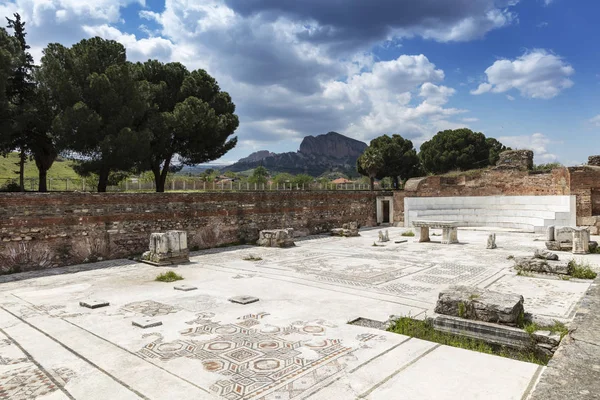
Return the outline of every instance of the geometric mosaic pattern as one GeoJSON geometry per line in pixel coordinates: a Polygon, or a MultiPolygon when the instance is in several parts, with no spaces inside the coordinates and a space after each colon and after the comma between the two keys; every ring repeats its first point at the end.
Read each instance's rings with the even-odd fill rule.
{"type": "MultiPolygon", "coordinates": [[[[13,356],[23,355],[23,357],[14,358],[5,356],[0,356],[0,366],[17,365],[17,367],[2,368],[0,372],[0,399],[23,400],[28,400],[37,398],[54,392],[60,388],[41,370],[30,362],[28,358],[14,347],[14,343],[8,339],[0,339],[0,349],[4,349],[13,356]]],[[[76,376],[75,372],[68,368],[64,367],[49,371],[58,384],[64,387],[72,378],[76,376]]]]}
{"type": "Polygon", "coordinates": [[[251,314],[238,318],[238,322],[231,324],[223,324],[213,321],[211,313],[201,313],[197,319],[188,323],[195,325],[180,332],[182,338],[167,342],[160,336],[137,352],[141,357],[163,361],[167,361],[182,357],[199,360],[204,370],[216,373],[223,377],[210,386],[210,390],[228,400],[237,400],[269,395],[271,399],[272,390],[280,391],[280,399],[288,399],[290,394],[305,391],[304,386],[310,384],[307,388],[341,370],[345,366],[338,359],[349,354],[353,349],[342,345],[339,340],[324,338],[327,326],[333,326],[321,320],[308,322],[298,321],[284,327],[279,327],[261,323],[267,313],[251,314]],[[301,347],[310,350],[315,355],[309,359],[302,356],[301,347]],[[212,335],[206,340],[198,340],[207,335],[212,335]],[[283,392],[288,393],[283,398],[283,392]]]}
{"type": "Polygon", "coordinates": [[[372,262],[361,264],[348,265],[342,268],[334,261],[327,258],[320,259],[302,260],[287,262],[285,266],[293,269],[299,273],[314,275],[320,280],[339,283],[356,286],[367,286],[376,285],[396,279],[404,274],[400,269],[388,266],[384,263],[377,265],[372,262]]]}
{"type": "Polygon", "coordinates": [[[28,366],[16,369],[0,375],[0,399],[23,400],[35,399],[36,397],[45,395],[55,391],[59,388],[40,370],[34,366],[28,366]]]}
{"type": "Polygon", "coordinates": [[[447,263],[427,270],[422,273],[415,274],[411,279],[413,281],[432,284],[452,284],[460,282],[462,284],[472,283],[470,281],[483,275],[488,272],[488,268],[481,266],[469,266],[447,263]]]}
{"type": "Polygon", "coordinates": [[[145,300],[147,301],[142,301],[130,303],[123,306],[121,310],[128,312],[133,312],[144,315],[149,317],[162,316],[178,312],[180,309],[177,307],[162,303],[157,302],[150,300],[145,300]]]}

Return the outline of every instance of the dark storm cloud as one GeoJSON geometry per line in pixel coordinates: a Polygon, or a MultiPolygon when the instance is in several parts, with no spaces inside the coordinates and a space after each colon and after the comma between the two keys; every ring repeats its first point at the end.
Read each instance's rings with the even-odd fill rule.
{"type": "Polygon", "coordinates": [[[259,15],[265,18],[274,19],[283,14],[293,19],[318,22],[318,26],[307,25],[307,30],[298,35],[301,39],[313,42],[338,44],[342,42],[350,46],[382,39],[393,30],[402,30],[410,34],[420,30],[442,30],[449,29],[466,20],[475,25],[475,29],[465,33],[465,37],[454,37],[449,40],[466,40],[485,33],[500,21],[491,21],[490,12],[501,12],[503,8],[516,4],[519,0],[225,0],[228,6],[244,16],[259,15]]]}

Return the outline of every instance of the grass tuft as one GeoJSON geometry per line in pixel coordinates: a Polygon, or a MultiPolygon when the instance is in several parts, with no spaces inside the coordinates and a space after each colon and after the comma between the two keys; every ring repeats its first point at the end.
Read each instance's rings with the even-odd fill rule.
{"type": "Polygon", "coordinates": [[[264,260],[260,257],[256,257],[253,255],[246,256],[248,257],[243,258],[243,260],[248,261],[259,261],[264,260]]]}
{"type": "Polygon", "coordinates": [[[406,231],[402,233],[401,236],[406,237],[414,237],[415,235],[416,234],[412,231],[406,231]]]}
{"type": "Polygon", "coordinates": [[[588,262],[578,262],[573,258],[568,264],[569,273],[573,278],[584,279],[594,279],[597,277],[597,273],[592,270],[588,262]]]}
{"type": "Polygon", "coordinates": [[[533,277],[535,276],[532,272],[526,271],[520,268],[518,268],[517,271],[517,276],[529,277],[533,277]]]}
{"type": "Polygon", "coordinates": [[[544,365],[548,364],[549,358],[545,356],[539,355],[530,350],[523,350],[519,351],[500,346],[495,346],[480,340],[435,330],[431,322],[418,320],[408,317],[402,317],[394,321],[388,331],[449,346],[476,351],[483,353],[497,355],[503,357],[544,365]]]}
{"type": "Polygon", "coordinates": [[[162,273],[158,275],[155,279],[155,281],[166,282],[172,282],[185,279],[180,275],[179,275],[173,271],[167,271],[169,272],[162,273]]]}
{"type": "Polygon", "coordinates": [[[524,329],[530,336],[537,331],[549,331],[553,334],[559,334],[561,340],[567,335],[569,331],[567,326],[563,323],[555,320],[552,325],[539,325],[533,322],[525,324],[524,329]]]}

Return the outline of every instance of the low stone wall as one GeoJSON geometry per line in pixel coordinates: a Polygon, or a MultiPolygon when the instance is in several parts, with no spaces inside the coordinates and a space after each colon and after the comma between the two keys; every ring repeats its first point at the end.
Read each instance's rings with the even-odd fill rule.
{"type": "Polygon", "coordinates": [[[291,227],[301,234],[313,234],[327,232],[348,222],[356,221],[363,225],[373,225],[376,217],[375,197],[383,192],[289,192],[151,193],[125,194],[101,193],[0,193],[0,273],[53,267],[103,259],[122,258],[141,253],[148,249],[149,237],[152,232],[164,232],[168,230],[185,230],[188,234],[188,245],[190,249],[208,248],[226,244],[256,241],[260,230],[291,227]]]}

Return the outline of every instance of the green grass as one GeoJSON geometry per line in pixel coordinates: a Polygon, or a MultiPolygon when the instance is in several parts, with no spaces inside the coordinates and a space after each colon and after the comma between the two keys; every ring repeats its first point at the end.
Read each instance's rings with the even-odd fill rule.
{"type": "Polygon", "coordinates": [[[415,235],[416,234],[412,231],[406,231],[402,233],[401,236],[406,237],[414,237],[415,235]]]}
{"type": "Polygon", "coordinates": [[[561,339],[561,340],[567,335],[569,331],[566,325],[559,321],[554,321],[553,325],[539,325],[535,323],[526,323],[523,329],[530,335],[532,335],[537,331],[549,331],[553,334],[559,334],[561,339]]]}
{"type": "MultiPolygon", "coordinates": [[[[6,179],[18,179],[18,169],[19,155],[16,153],[9,153],[7,157],[0,157],[0,182],[1,185],[6,179]]],[[[74,162],[70,160],[65,160],[58,158],[48,172],[47,178],[61,178],[80,179],[80,177],[73,169],[74,162]]],[[[27,160],[25,167],[25,178],[38,178],[38,170],[34,161],[27,160]]]]}
{"type": "Polygon", "coordinates": [[[595,246],[597,247],[590,247],[589,251],[591,255],[592,254],[600,254],[600,246],[595,246]]]}
{"type": "Polygon", "coordinates": [[[548,364],[549,358],[528,350],[522,350],[520,351],[500,346],[495,346],[480,340],[438,331],[434,329],[432,323],[428,321],[422,321],[407,317],[402,317],[394,322],[388,331],[449,346],[476,351],[487,354],[491,354],[503,357],[544,365],[548,364]]]}
{"type": "Polygon", "coordinates": [[[172,282],[181,280],[185,279],[180,275],[178,274],[173,271],[167,271],[169,272],[159,274],[155,279],[155,281],[166,282],[172,282]]]}
{"type": "Polygon", "coordinates": [[[517,269],[517,276],[529,277],[533,277],[535,276],[532,272],[526,271],[522,269],[518,268],[520,269],[517,269]]]}
{"type": "Polygon", "coordinates": [[[260,257],[256,257],[252,255],[250,255],[244,258],[243,259],[243,260],[248,261],[260,261],[263,259],[260,257]]]}
{"type": "Polygon", "coordinates": [[[590,266],[587,262],[578,262],[573,258],[568,265],[569,272],[571,277],[581,279],[594,279],[597,277],[597,273],[592,270],[590,266]]]}

